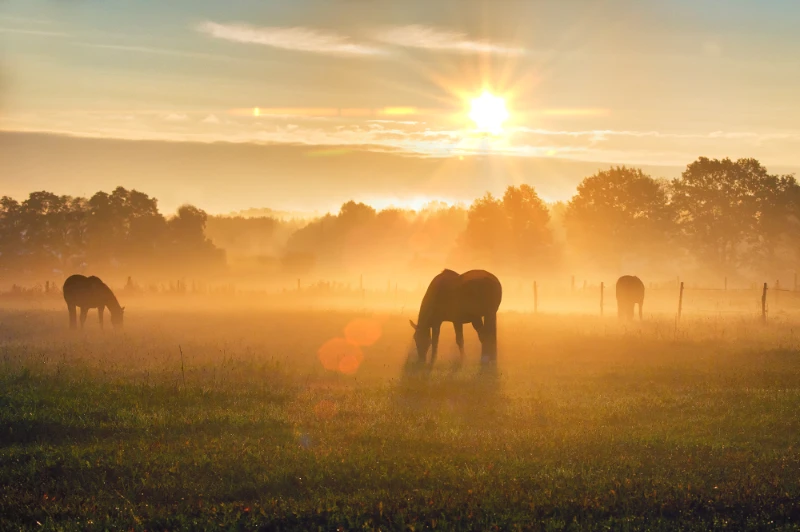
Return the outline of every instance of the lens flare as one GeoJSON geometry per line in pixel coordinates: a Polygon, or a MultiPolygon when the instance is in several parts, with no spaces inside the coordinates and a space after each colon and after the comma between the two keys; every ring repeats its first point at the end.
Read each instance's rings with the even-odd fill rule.
{"type": "Polygon", "coordinates": [[[364,357],[360,347],[350,342],[343,338],[333,338],[322,345],[318,351],[318,357],[324,368],[330,371],[336,371],[350,375],[356,373],[362,362],[364,357]]]}

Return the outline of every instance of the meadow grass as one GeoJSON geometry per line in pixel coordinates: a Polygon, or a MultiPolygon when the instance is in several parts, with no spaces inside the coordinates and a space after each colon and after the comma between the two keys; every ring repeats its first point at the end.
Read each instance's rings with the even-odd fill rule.
{"type": "Polygon", "coordinates": [[[685,529],[794,529],[800,526],[800,352],[792,321],[788,318],[761,325],[755,317],[687,319],[676,329],[673,317],[652,317],[641,324],[620,325],[614,317],[528,315],[509,313],[500,315],[500,356],[496,372],[480,369],[476,334],[467,327],[468,355],[463,367],[456,364],[452,328],[445,325],[439,361],[431,372],[406,370],[411,337],[406,315],[373,316],[381,333],[377,342],[363,348],[363,361],[352,375],[325,370],[317,350],[359,316],[344,312],[158,312],[129,317],[124,332],[98,331],[92,315],[83,334],[66,331],[66,311],[0,310],[0,529],[179,529],[344,530],[685,529]]]}

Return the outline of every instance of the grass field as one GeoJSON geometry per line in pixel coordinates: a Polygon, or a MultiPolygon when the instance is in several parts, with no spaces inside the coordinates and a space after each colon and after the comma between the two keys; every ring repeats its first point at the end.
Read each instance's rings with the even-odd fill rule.
{"type": "Polygon", "coordinates": [[[672,316],[621,327],[615,317],[501,314],[497,372],[479,370],[477,336],[467,328],[468,359],[461,368],[455,364],[452,327],[444,327],[440,358],[432,373],[404,370],[412,333],[405,315],[365,316],[338,312],[155,311],[127,316],[125,332],[99,331],[92,313],[85,333],[69,334],[65,310],[0,310],[0,529],[181,529],[344,530],[685,529],[795,529],[800,526],[800,338],[788,318],[761,325],[755,317],[686,319],[677,330],[672,316]],[[345,335],[367,345],[357,348],[336,339],[345,335]]]}

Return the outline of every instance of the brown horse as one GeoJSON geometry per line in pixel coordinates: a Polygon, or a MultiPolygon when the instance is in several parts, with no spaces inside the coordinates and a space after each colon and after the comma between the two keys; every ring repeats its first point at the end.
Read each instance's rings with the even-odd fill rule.
{"type": "Polygon", "coordinates": [[[616,294],[618,313],[619,318],[633,319],[635,306],[637,303],[639,307],[639,318],[642,319],[642,307],[644,298],[645,288],[643,282],[636,276],[625,275],[619,278],[616,284],[616,294]]]}
{"type": "Polygon", "coordinates": [[[102,329],[104,309],[108,306],[111,316],[111,322],[114,327],[121,327],[123,323],[123,317],[124,307],[121,307],[117,299],[110,288],[97,277],[93,276],[89,277],[81,275],[72,275],[65,282],[63,286],[63,296],[68,306],[70,323],[70,328],[75,329],[77,325],[76,321],[76,307],[80,307],[81,312],[80,319],[81,328],[83,328],[89,309],[98,308],[99,322],[102,329]]]}
{"type": "Polygon", "coordinates": [[[453,322],[455,331],[456,339],[462,361],[464,354],[463,324],[471,323],[477,332],[482,345],[482,362],[496,362],[497,350],[497,312],[502,299],[502,287],[496,276],[484,270],[472,270],[460,275],[453,271],[445,269],[432,280],[422,300],[417,324],[410,322],[415,331],[414,335],[419,363],[425,363],[428,349],[432,346],[431,366],[436,359],[441,325],[444,322],[453,322]]]}

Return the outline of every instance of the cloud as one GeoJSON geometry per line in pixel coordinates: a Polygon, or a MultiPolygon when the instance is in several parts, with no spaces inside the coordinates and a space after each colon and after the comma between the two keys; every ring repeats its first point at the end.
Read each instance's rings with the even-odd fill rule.
{"type": "Polygon", "coordinates": [[[38,36],[45,37],[64,37],[69,35],[63,32],[50,31],[31,29],[12,28],[4,27],[0,27],[0,33],[10,33],[28,35],[38,36]]]}
{"type": "Polygon", "coordinates": [[[221,110],[200,112],[170,112],[162,110],[122,112],[92,111],[75,109],[42,113],[6,113],[0,130],[60,133],[83,137],[182,142],[269,144],[290,144],[312,146],[371,146],[370,150],[391,150],[427,156],[450,156],[464,154],[501,154],[525,157],[550,157],[621,164],[665,164],[682,166],[701,154],[711,157],[755,157],[770,165],[800,165],[800,131],[675,131],[588,129],[579,130],[512,127],[500,138],[489,138],[468,130],[453,129],[444,123],[362,119],[322,118],[314,116],[260,117],[249,115],[221,114],[221,110]]]}
{"type": "Polygon", "coordinates": [[[244,43],[258,44],[282,49],[316,53],[350,56],[369,56],[380,55],[384,53],[382,49],[366,44],[357,43],[344,36],[329,32],[325,32],[305,27],[255,27],[244,24],[223,24],[207,21],[198,25],[197,30],[218,39],[244,43]]]}
{"type": "Polygon", "coordinates": [[[525,52],[524,48],[511,46],[501,43],[496,43],[485,40],[472,40],[464,33],[420,25],[408,25],[387,28],[375,35],[377,40],[397,46],[467,53],[490,53],[512,55],[520,55],[525,52]]]}

